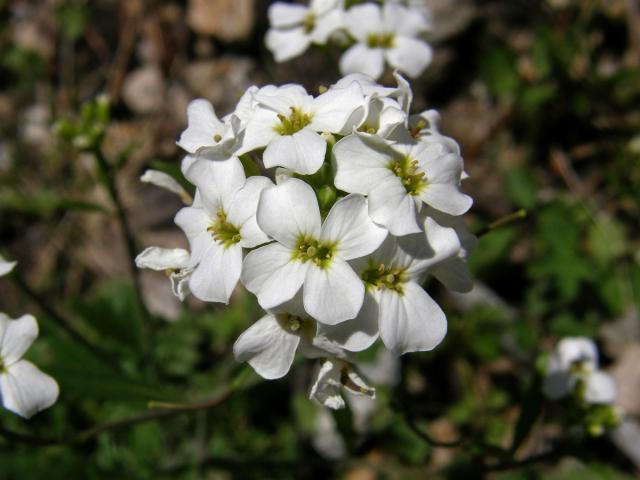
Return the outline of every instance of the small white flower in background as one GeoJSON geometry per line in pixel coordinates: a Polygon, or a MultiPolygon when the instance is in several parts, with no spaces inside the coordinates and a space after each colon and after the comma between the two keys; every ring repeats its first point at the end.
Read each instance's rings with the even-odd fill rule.
{"type": "Polygon", "coordinates": [[[615,400],[616,388],[612,377],[606,373],[598,369],[598,354],[596,344],[587,337],[567,337],[560,341],[550,356],[543,388],[544,392],[549,398],[556,400],[574,393],[575,389],[579,388],[578,393],[585,402],[595,404],[610,404],[615,400]]]}
{"type": "Polygon", "coordinates": [[[283,62],[300,55],[312,44],[324,45],[332,34],[342,27],[342,1],[336,0],[312,0],[308,6],[278,2],[272,4],[268,11],[269,22],[272,28],[267,32],[265,39],[266,46],[273,54],[277,62],[283,62]]]}
{"type": "Polygon", "coordinates": [[[346,192],[367,195],[369,199],[369,214],[376,223],[385,227],[394,235],[399,236],[419,232],[418,215],[423,203],[450,215],[461,215],[471,207],[472,199],[461,192],[459,187],[463,166],[462,158],[448,149],[443,143],[438,141],[430,142],[392,143],[373,135],[361,133],[344,138],[337,142],[333,150],[335,169],[335,187],[346,192]]]}
{"type": "Polygon", "coordinates": [[[258,227],[255,216],[259,197],[262,190],[273,184],[268,178],[257,176],[246,179],[241,162],[236,156],[224,161],[214,161],[206,160],[206,150],[201,157],[190,165],[186,173],[187,178],[196,185],[199,202],[193,206],[180,209],[175,218],[175,223],[185,232],[190,245],[191,255],[187,268],[194,269],[189,278],[189,290],[200,300],[227,303],[239,279],[242,266],[243,248],[253,248],[270,240],[258,227]]]}
{"type": "Polygon", "coordinates": [[[375,225],[367,214],[367,201],[362,195],[350,195],[336,202],[322,225],[318,203],[313,189],[301,180],[293,178],[279,185],[264,190],[261,196],[257,214],[258,225],[274,242],[250,252],[245,258],[242,274],[242,281],[246,288],[257,296],[261,306],[266,309],[275,307],[293,298],[299,289],[303,288],[304,311],[319,322],[332,325],[354,318],[362,306],[364,294],[364,285],[346,261],[367,255],[375,250],[387,235],[387,231],[375,225]]]}
{"type": "Polygon", "coordinates": [[[263,161],[266,168],[281,166],[305,175],[314,173],[322,166],[328,142],[319,133],[347,133],[352,129],[348,122],[354,110],[363,104],[364,96],[357,83],[351,83],[348,87],[329,90],[315,98],[308,94],[304,88],[298,85],[287,85],[280,87],[266,86],[254,94],[255,110],[247,125],[242,146],[238,151],[239,155],[264,147],[263,161]]]}
{"type": "Polygon", "coordinates": [[[375,79],[379,78],[384,71],[385,61],[391,66],[400,70],[413,78],[419,76],[431,62],[433,54],[431,47],[425,42],[417,37],[429,29],[429,24],[421,12],[396,3],[387,2],[381,7],[370,3],[354,6],[345,12],[344,19],[346,30],[357,41],[343,55],[340,61],[340,69],[343,75],[351,73],[364,73],[375,79]]]}
{"type": "Polygon", "coordinates": [[[188,204],[192,203],[193,199],[189,193],[171,176],[161,171],[151,169],[147,169],[140,178],[140,181],[144,183],[148,183],[165,189],[179,196],[183,203],[188,204]]]}
{"type": "Polygon", "coordinates": [[[327,407],[335,410],[345,408],[345,402],[341,394],[343,388],[347,391],[357,395],[365,395],[371,398],[375,398],[375,389],[369,386],[353,369],[350,364],[340,359],[334,358],[330,358],[322,362],[318,370],[313,384],[311,388],[309,397],[316,400],[327,407]]]}
{"type": "Polygon", "coordinates": [[[41,371],[30,362],[21,359],[24,354],[38,335],[38,326],[34,317],[30,315],[25,315],[15,320],[10,319],[7,315],[0,313],[0,395],[5,408],[23,417],[28,418],[49,407],[56,401],[59,393],[59,387],[54,379],[41,371]]]}
{"type": "Polygon", "coordinates": [[[158,271],[163,271],[169,276],[171,283],[174,295],[183,301],[190,292],[188,285],[190,275],[193,271],[193,267],[189,267],[190,253],[186,250],[178,248],[170,249],[152,246],[147,248],[136,257],[135,261],[137,268],[146,268],[158,271]]]}
{"type": "Polygon", "coordinates": [[[1,254],[0,257],[0,276],[3,276],[9,274],[14,268],[17,263],[16,261],[7,261],[1,254]]]}

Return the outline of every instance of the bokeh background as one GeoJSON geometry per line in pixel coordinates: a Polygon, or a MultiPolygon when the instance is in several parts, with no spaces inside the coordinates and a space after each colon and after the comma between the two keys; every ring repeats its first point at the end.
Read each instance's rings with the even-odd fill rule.
{"type": "MultiPolygon", "coordinates": [[[[426,287],[449,315],[449,334],[436,351],[406,355],[397,361],[370,350],[359,358],[378,390],[378,401],[331,414],[307,399],[312,364],[301,360],[285,380],[266,382],[251,376],[233,396],[216,406],[84,436],[91,427],[147,411],[149,401],[188,403],[219,393],[241,367],[234,363],[230,347],[241,332],[261,315],[258,306],[239,288],[229,307],[174,299],[164,274],[144,271],[138,279],[151,316],[141,314],[131,273],[131,262],[114,207],[94,157],[57,134],[64,122],[81,122],[83,105],[106,93],[112,106],[102,150],[139,250],[148,245],[186,246],[186,239],[171,220],[182,204],[176,196],[138,180],[150,166],[177,174],[182,154],[175,143],[186,124],[186,105],[197,96],[211,100],[220,116],[229,112],[249,85],[302,83],[311,93],[338,80],[338,50],[313,50],[286,64],[276,64],[263,44],[269,2],[264,0],[0,0],[0,252],[19,261],[18,281],[0,280],[0,310],[14,317],[30,311],[39,319],[41,334],[27,356],[60,382],[59,403],[27,422],[1,409],[0,426],[26,437],[0,437],[0,478],[195,478],[498,479],[630,479],[639,473],[640,430],[635,422],[640,411],[640,241],[640,3],[636,0],[426,0],[433,10],[433,29],[428,38],[435,51],[434,63],[413,84],[415,113],[434,107],[442,113],[442,131],[460,142],[469,178],[463,188],[476,199],[467,223],[476,233],[503,216],[524,209],[527,217],[484,233],[470,261],[477,283],[471,295],[451,295],[434,282],[426,287]],[[532,428],[513,457],[499,452],[511,446],[520,414],[535,400],[536,361],[566,335],[585,335],[598,340],[603,367],[615,377],[619,391],[617,405],[626,411],[627,434],[592,437],[560,425],[567,412],[547,401],[531,416],[532,428]],[[101,352],[102,358],[77,342],[57,317],[61,317],[101,352]],[[38,446],[37,438],[54,436],[70,443],[38,446]]],[[[381,83],[395,84],[389,71],[381,83]]]]}

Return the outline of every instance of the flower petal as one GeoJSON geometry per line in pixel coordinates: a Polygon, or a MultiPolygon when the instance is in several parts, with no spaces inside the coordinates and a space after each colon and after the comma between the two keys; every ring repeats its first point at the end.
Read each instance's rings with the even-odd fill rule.
{"type": "Polygon", "coordinates": [[[36,320],[32,315],[26,314],[15,320],[10,319],[7,315],[0,313],[0,358],[7,367],[18,361],[37,337],[38,335],[38,325],[36,320]]]}
{"type": "Polygon", "coordinates": [[[399,178],[392,175],[391,177],[386,178],[372,189],[369,194],[369,214],[374,222],[387,228],[392,235],[399,236],[420,232],[420,228],[417,222],[416,204],[413,197],[407,193],[399,178]]]}
{"type": "Polygon", "coordinates": [[[171,176],[161,171],[151,169],[147,169],[140,178],[140,182],[149,183],[165,189],[180,196],[184,203],[191,204],[191,195],[171,176]]]}
{"type": "Polygon", "coordinates": [[[364,256],[370,254],[383,242],[387,235],[387,230],[377,225],[369,218],[367,200],[360,194],[351,194],[335,203],[331,209],[322,227],[320,239],[338,244],[337,251],[341,258],[348,260],[364,256]]]}
{"type": "Polygon", "coordinates": [[[381,290],[380,295],[380,315],[379,319],[380,335],[386,347],[396,354],[403,354],[408,352],[432,350],[441,342],[447,332],[447,323],[445,315],[436,302],[417,284],[413,282],[406,282],[402,294],[389,290],[381,290]]]}
{"type": "Polygon", "coordinates": [[[422,73],[431,62],[433,58],[433,50],[427,43],[421,40],[401,35],[397,35],[394,40],[394,47],[385,51],[385,55],[387,60],[390,65],[406,73],[409,77],[414,78],[422,74],[422,73]]]}
{"type": "Polygon", "coordinates": [[[189,282],[189,288],[194,296],[204,301],[219,302],[227,304],[240,277],[242,265],[242,248],[236,244],[226,247],[216,242],[212,242],[190,277],[189,282]]]}
{"type": "Polygon", "coordinates": [[[315,173],[321,167],[324,160],[326,149],[326,141],[317,133],[310,128],[305,128],[291,135],[278,135],[271,141],[264,152],[263,159],[266,168],[278,166],[286,167],[300,174],[306,175],[315,173]]]}
{"type": "Polygon", "coordinates": [[[241,237],[240,245],[245,248],[252,248],[269,241],[269,237],[260,229],[257,223],[256,216],[259,198],[264,189],[274,185],[268,177],[257,176],[253,176],[248,178],[245,184],[241,189],[237,191],[229,207],[227,217],[227,221],[239,228],[241,237]]]}
{"type": "Polygon", "coordinates": [[[268,30],[265,36],[265,44],[272,53],[277,62],[283,62],[301,55],[309,46],[311,42],[311,38],[307,35],[302,27],[295,27],[286,30],[276,29],[272,29],[268,30]]]}
{"type": "Polygon", "coordinates": [[[352,73],[362,73],[376,79],[380,77],[384,71],[384,54],[382,49],[378,48],[371,49],[362,43],[357,43],[345,51],[340,59],[339,64],[340,72],[344,75],[352,73]]]}
{"type": "Polygon", "coordinates": [[[194,266],[198,264],[207,250],[214,241],[213,237],[207,230],[211,223],[211,219],[208,215],[202,208],[184,207],[175,216],[174,221],[184,232],[189,242],[191,254],[190,260],[188,266],[194,266]]]}
{"type": "Polygon", "coordinates": [[[0,254],[0,276],[3,276],[11,272],[17,263],[16,261],[9,261],[5,260],[0,254]]]}
{"type": "Polygon", "coordinates": [[[302,23],[309,10],[308,7],[301,5],[293,5],[282,2],[275,2],[268,8],[268,15],[270,26],[278,28],[284,28],[293,26],[302,23]]]}
{"type": "Polygon", "coordinates": [[[236,157],[232,157],[227,160],[219,161],[213,161],[200,158],[191,164],[185,173],[185,177],[192,183],[197,186],[202,203],[211,218],[215,218],[221,209],[226,212],[234,193],[244,185],[246,179],[243,167],[241,161],[236,157]]]}
{"type": "Polygon", "coordinates": [[[430,206],[445,213],[456,216],[466,213],[471,207],[473,203],[473,199],[467,195],[460,192],[456,184],[429,184],[420,195],[420,199],[430,206]]]}
{"type": "Polygon", "coordinates": [[[335,359],[328,359],[322,363],[320,368],[316,374],[316,378],[311,388],[309,398],[316,400],[327,407],[335,410],[345,408],[345,402],[341,395],[341,386],[340,381],[341,367],[345,363],[335,359]]]}
{"type": "Polygon", "coordinates": [[[313,117],[310,126],[315,131],[347,134],[344,129],[348,119],[357,108],[363,106],[365,97],[359,85],[355,81],[345,88],[331,89],[315,98],[312,105],[313,113],[313,117]]]}
{"type": "Polygon", "coordinates": [[[179,248],[170,249],[152,246],[147,248],[136,257],[135,261],[137,268],[147,268],[158,271],[164,271],[170,269],[180,269],[187,266],[190,258],[190,254],[187,250],[179,248]]]}
{"type": "Polygon", "coordinates": [[[257,296],[259,304],[265,309],[275,307],[293,298],[302,285],[309,265],[297,261],[293,261],[291,257],[291,250],[277,243],[273,243],[249,252],[245,258],[242,269],[241,280],[247,289],[257,296]]]}
{"type": "MultiPolygon", "coordinates": [[[[345,13],[344,18],[345,26],[348,31],[353,37],[361,42],[365,42],[369,34],[383,31],[383,26],[382,11],[379,6],[369,3],[361,5],[356,5],[348,9],[345,13]]],[[[371,75],[372,77],[376,78],[375,76],[371,75]]],[[[363,71],[362,73],[367,73],[363,71]]]]}
{"type": "Polygon", "coordinates": [[[255,108],[249,118],[242,142],[237,154],[240,155],[268,145],[270,141],[278,136],[275,128],[279,123],[276,111],[264,108],[255,108]]]}
{"type": "MultiPolygon", "coordinates": [[[[303,181],[293,178],[283,183],[266,189],[261,194],[257,212],[257,222],[262,231],[274,239],[290,248],[295,248],[301,236],[310,236],[317,239],[320,233],[320,227],[321,221],[318,203],[313,189],[303,181]]],[[[290,257],[292,250],[288,250],[290,257]]]]}
{"type": "Polygon", "coordinates": [[[612,377],[607,373],[600,371],[594,371],[586,378],[585,400],[590,403],[605,404],[613,403],[616,397],[616,386],[612,377]]]}
{"type": "Polygon", "coordinates": [[[319,322],[329,325],[334,325],[347,320],[355,318],[362,305],[364,297],[364,284],[346,261],[335,256],[328,268],[321,268],[315,265],[311,265],[307,273],[304,284],[303,295],[304,306],[309,315],[319,322]]]}
{"type": "Polygon", "coordinates": [[[215,146],[218,142],[213,139],[216,134],[223,135],[225,128],[224,123],[219,120],[216,115],[213,107],[209,101],[204,99],[197,99],[190,102],[187,108],[188,126],[186,130],[182,132],[181,136],[177,144],[189,153],[195,153],[199,148],[209,146],[215,146]]]}
{"type": "Polygon", "coordinates": [[[356,352],[365,350],[371,346],[379,336],[378,327],[378,303],[368,291],[365,295],[363,305],[357,317],[351,320],[343,322],[337,325],[330,326],[318,323],[317,328],[317,336],[326,336],[343,348],[349,351],[356,352]]]}
{"type": "Polygon", "coordinates": [[[233,350],[236,360],[240,362],[248,362],[260,376],[266,379],[275,379],[283,377],[289,370],[293,362],[296,350],[300,341],[300,337],[285,330],[274,315],[266,315],[243,332],[234,344],[233,350]]]}
{"type": "Polygon", "coordinates": [[[6,372],[0,375],[0,388],[3,404],[7,409],[25,418],[29,418],[39,412],[51,406],[58,399],[59,389],[57,382],[50,376],[44,373],[31,363],[25,360],[21,360],[8,367],[6,372]]]}

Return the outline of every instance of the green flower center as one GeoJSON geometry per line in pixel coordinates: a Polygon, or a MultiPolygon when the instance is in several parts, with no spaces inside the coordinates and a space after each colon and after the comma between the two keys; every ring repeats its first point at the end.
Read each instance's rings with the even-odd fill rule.
{"type": "Polygon", "coordinates": [[[367,37],[367,46],[370,48],[379,48],[388,49],[394,47],[395,34],[391,33],[370,33],[367,37]]]}
{"type": "Polygon", "coordinates": [[[402,157],[402,158],[394,161],[389,164],[388,167],[397,177],[401,179],[403,185],[407,193],[414,196],[418,195],[427,185],[427,181],[425,178],[425,172],[419,171],[418,168],[419,164],[417,160],[413,160],[409,157],[402,157]]]}
{"type": "Polygon", "coordinates": [[[213,220],[207,230],[217,242],[221,243],[226,248],[241,241],[241,237],[239,229],[234,225],[228,222],[227,223],[226,214],[223,210],[220,210],[217,215],[217,219],[213,220]]]}
{"type": "Polygon", "coordinates": [[[314,320],[290,314],[281,314],[276,317],[281,327],[288,332],[303,337],[308,340],[312,340],[316,334],[316,323],[314,320]]]}
{"type": "Polygon", "coordinates": [[[314,13],[310,11],[305,16],[302,24],[304,33],[306,34],[310,34],[313,30],[315,27],[315,17],[314,13]]]}
{"type": "Polygon", "coordinates": [[[3,358],[1,356],[0,358],[0,373],[4,373],[6,371],[6,367],[5,367],[3,358]]]}
{"type": "Polygon", "coordinates": [[[310,124],[312,119],[312,115],[305,113],[298,107],[290,107],[291,112],[288,118],[282,114],[277,115],[280,123],[275,126],[274,130],[281,135],[292,135],[310,124]]]}
{"type": "Polygon", "coordinates": [[[311,261],[320,268],[325,269],[329,267],[333,259],[333,257],[337,244],[333,243],[325,243],[303,235],[298,241],[296,247],[293,251],[292,258],[303,263],[311,261]]]}
{"type": "Polygon", "coordinates": [[[402,295],[404,290],[403,286],[407,279],[405,270],[401,268],[391,268],[387,267],[383,264],[375,264],[370,261],[368,267],[361,273],[361,277],[367,289],[379,289],[377,290],[387,289],[392,290],[402,295]]]}

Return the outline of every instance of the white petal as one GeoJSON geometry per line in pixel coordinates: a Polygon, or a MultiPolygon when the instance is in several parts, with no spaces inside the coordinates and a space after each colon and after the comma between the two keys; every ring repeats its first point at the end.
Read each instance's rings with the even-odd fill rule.
{"type": "Polygon", "coordinates": [[[352,73],[361,73],[377,79],[381,76],[384,71],[384,55],[383,50],[379,48],[371,49],[362,43],[357,43],[344,52],[339,62],[340,72],[344,75],[352,73]]]}
{"type": "Polygon", "coordinates": [[[466,213],[471,207],[473,203],[473,199],[467,195],[462,193],[456,185],[452,184],[428,184],[424,191],[420,193],[420,199],[430,206],[445,213],[457,216],[466,213]]]}
{"type": "Polygon", "coordinates": [[[38,335],[38,325],[35,318],[32,315],[26,314],[15,320],[10,319],[7,315],[0,313],[0,358],[7,367],[20,359],[38,335]]]}
{"type": "Polygon", "coordinates": [[[340,393],[341,389],[340,378],[343,362],[333,359],[329,359],[323,362],[316,375],[316,379],[312,385],[309,398],[317,400],[326,407],[337,410],[345,407],[344,401],[340,393]]]}
{"type": "Polygon", "coordinates": [[[184,207],[175,216],[174,221],[184,232],[189,242],[191,254],[189,266],[195,266],[200,262],[205,252],[214,241],[213,236],[206,230],[211,224],[211,219],[202,208],[184,207]]]}
{"type": "Polygon", "coordinates": [[[399,178],[392,175],[372,189],[369,194],[369,213],[373,221],[387,228],[389,232],[396,236],[400,236],[420,232],[420,228],[416,218],[417,214],[415,202],[412,196],[407,193],[399,178]]]}
{"type": "Polygon", "coordinates": [[[293,362],[296,350],[300,341],[300,337],[285,330],[274,315],[268,315],[263,317],[242,333],[233,346],[234,355],[237,361],[249,363],[259,375],[266,379],[275,379],[283,377],[289,370],[293,362]]]}
{"type": "Polygon", "coordinates": [[[266,188],[274,185],[268,177],[253,176],[248,178],[245,184],[241,189],[237,191],[231,203],[227,217],[227,221],[240,229],[241,240],[240,245],[245,248],[252,248],[269,241],[269,237],[260,229],[257,223],[256,216],[259,198],[262,191],[266,188]]]}
{"type": "Polygon", "coordinates": [[[389,2],[385,2],[382,12],[384,28],[388,31],[401,33],[404,35],[412,37],[424,32],[429,29],[429,24],[421,13],[415,9],[406,7],[397,3],[389,2]]]}
{"type": "Polygon", "coordinates": [[[291,112],[291,107],[296,107],[301,109],[306,112],[313,99],[301,85],[293,84],[286,84],[279,87],[269,85],[262,87],[255,95],[255,101],[261,105],[275,112],[289,116],[291,112]]]}
{"type": "Polygon", "coordinates": [[[388,167],[393,158],[391,149],[382,144],[369,141],[369,137],[358,135],[349,135],[336,143],[332,151],[335,175],[334,183],[337,188],[346,192],[367,195],[377,185],[386,179],[395,177],[393,173],[388,167]]]}
{"type": "Polygon", "coordinates": [[[596,345],[592,340],[586,337],[564,337],[558,344],[555,351],[556,357],[558,361],[557,364],[559,369],[566,370],[570,369],[574,363],[579,362],[585,365],[588,370],[592,371],[596,369],[598,365],[598,353],[596,345]]]}
{"type": "Polygon", "coordinates": [[[274,239],[290,248],[295,248],[301,236],[308,236],[317,239],[320,233],[320,213],[318,203],[313,189],[303,181],[293,178],[281,184],[263,190],[258,206],[257,217],[258,224],[265,233],[274,239]]]}
{"type": "Polygon", "coordinates": [[[394,40],[394,47],[385,51],[385,55],[387,60],[390,65],[401,70],[410,77],[414,78],[420,75],[432,61],[433,55],[432,48],[424,41],[409,37],[401,36],[396,36],[394,40]]]}
{"type": "Polygon", "coordinates": [[[310,34],[311,42],[318,44],[325,44],[332,33],[342,28],[344,24],[343,17],[343,12],[339,9],[335,9],[335,10],[328,12],[324,15],[317,17],[315,27],[310,34]]]}
{"type": "Polygon", "coordinates": [[[347,262],[335,256],[329,266],[324,269],[312,264],[307,273],[304,284],[303,296],[305,309],[315,320],[328,325],[334,325],[349,319],[355,318],[362,305],[364,296],[364,286],[362,281],[347,262]]]}
{"type": "MultiPolygon", "coordinates": [[[[349,33],[355,38],[361,42],[365,42],[369,34],[383,31],[382,12],[379,6],[367,2],[366,4],[353,6],[347,10],[344,16],[345,26],[349,33]]],[[[378,77],[370,74],[374,78],[378,77]]]]}
{"type": "Polygon", "coordinates": [[[215,135],[223,135],[226,126],[218,119],[210,102],[204,99],[196,99],[189,103],[187,108],[188,124],[188,128],[182,133],[177,145],[190,153],[195,153],[200,147],[213,146],[219,143],[213,139],[215,135]]]}
{"type": "Polygon", "coordinates": [[[137,268],[147,268],[158,271],[164,271],[170,269],[180,269],[187,266],[190,258],[190,254],[187,250],[179,248],[171,249],[156,247],[148,247],[136,257],[135,261],[137,268]]]}
{"type": "Polygon", "coordinates": [[[365,98],[359,85],[354,82],[345,88],[337,89],[331,89],[316,98],[312,103],[313,115],[312,122],[309,127],[315,130],[323,132],[340,133],[350,133],[350,131],[343,132],[348,119],[357,108],[362,106],[365,98]]]}
{"type": "Polygon", "coordinates": [[[291,250],[277,243],[273,243],[249,252],[245,258],[242,269],[241,281],[247,289],[256,295],[260,304],[264,308],[270,308],[275,307],[293,298],[302,285],[308,268],[308,263],[304,264],[298,261],[293,261],[291,257],[291,250]]]}
{"type": "Polygon", "coordinates": [[[227,212],[229,204],[235,192],[241,188],[245,182],[245,174],[241,161],[236,157],[231,157],[230,159],[222,161],[213,161],[200,158],[190,165],[185,174],[186,178],[198,188],[202,203],[209,214],[211,218],[215,218],[221,209],[227,212]]]}
{"type": "Polygon", "coordinates": [[[616,397],[616,387],[613,378],[605,372],[599,371],[594,371],[586,378],[585,400],[590,403],[607,404],[613,403],[616,397]]]}
{"type": "Polygon", "coordinates": [[[210,246],[204,254],[200,262],[191,275],[189,281],[189,288],[195,297],[203,301],[220,302],[227,304],[240,276],[242,265],[242,248],[237,244],[225,247],[216,242],[212,242],[210,246]]]}
{"type": "Polygon", "coordinates": [[[331,209],[322,227],[320,239],[338,243],[337,250],[340,257],[349,260],[370,254],[383,242],[387,235],[387,230],[377,225],[369,218],[367,200],[361,194],[351,194],[338,201],[331,209]]]}
{"type": "Polygon", "coordinates": [[[343,322],[337,325],[329,326],[319,323],[317,324],[318,336],[325,336],[335,342],[343,348],[352,352],[356,352],[365,350],[371,346],[379,336],[378,327],[378,303],[368,291],[365,295],[363,305],[357,317],[351,320],[343,322]]]}
{"type": "Polygon", "coordinates": [[[6,372],[0,375],[0,388],[3,404],[7,409],[25,418],[29,418],[39,412],[51,406],[57,400],[59,392],[58,384],[53,378],[39,370],[36,366],[26,360],[21,360],[8,367],[6,372]]]}
{"type": "Polygon", "coordinates": [[[293,26],[301,23],[304,21],[305,17],[309,10],[308,7],[301,5],[293,5],[281,2],[275,2],[268,8],[268,15],[270,26],[278,28],[284,28],[293,26]]]}
{"type": "Polygon", "coordinates": [[[306,175],[314,173],[321,167],[324,160],[326,149],[326,141],[317,133],[307,127],[291,135],[278,135],[271,141],[264,152],[263,159],[266,168],[278,166],[286,167],[300,174],[306,175]]]}
{"type": "Polygon", "coordinates": [[[450,153],[447,144],[441,141],[434,141],[429,143],[423,142],[418,143],[411,151],[411,155],[420,162],[420,168],[426,172],[429,183],[443,184],[452,184],[459,185],[461,176],[463,169],[463,161],[461,156],[454,153],[450,153]]]}
{"type": "Polygon", "coordinates": [[[173,293],[180,301],[184,301],[187,295],[190,294],[189,281],[193,269],[186,269],[178,272],[171,273],[170,278],[173,293]]]}
{"type": "Polygon", "coordinates": [[[311,42],[311,38],[305,33],[303,27],[295,27],[286,30],[276,29],[271,29],[267,31],[265,38],[265,44],[272,53],[277,62],[283,62],[301,55],[309,46],[311,42]]]}
{"type": "Polygon", "coordinates": [[[397,354],[403,354],[408,352],[432,350],[441,342],[447,332],[447,321],[444,313],[433,299],[417,284],[413,282],[406,282],[402,295],[390,290],[384,290],[380,292],[380,314],[379,325],[381,338],[388,349],[397,354]]]}
{"type": "Polygon", "coordinates": [[[147,169],[140,178],[142,182],[156,185],[178,195],[186,203],[191,203],[191,195],[171,176],[161,171],[151,169],[147,169]]]}
{"type": "Polygon", "coordinates": [[[16,261],[9,261],[5,260],[0,254],[0,276],[3,276],[11,272],[17,263],[16,261]]]}
{"type": "Polygon", "coordinates": [[[473,278],[469,270],[467,262],[460,258],[451,258],[431,268],[430,273],[440,281],[446,288],[455,292],[466,293],[471,291],[473,287],[473,278]]]}
{"type": "Polygon", "coordinates": [[[279,123],[277,112],[269,109],[261,108],[257,108],[250,116],[246,127],[242,144],[237,153],[239,155],[246,153],[265,146],[273,139],[279,135],[274,129],[279,123]]]}

